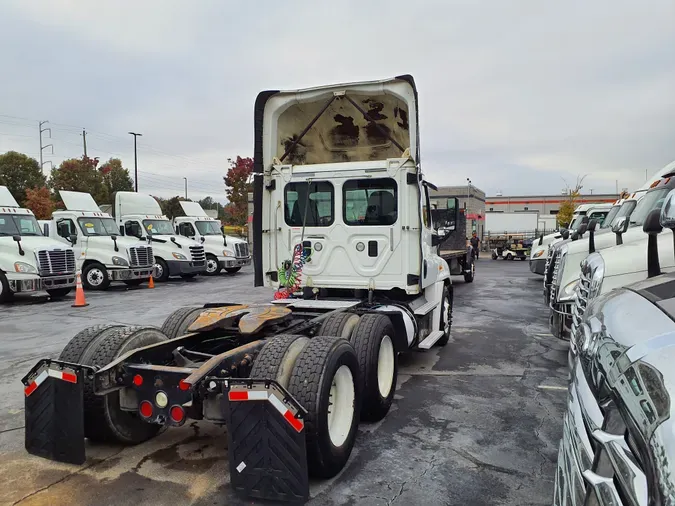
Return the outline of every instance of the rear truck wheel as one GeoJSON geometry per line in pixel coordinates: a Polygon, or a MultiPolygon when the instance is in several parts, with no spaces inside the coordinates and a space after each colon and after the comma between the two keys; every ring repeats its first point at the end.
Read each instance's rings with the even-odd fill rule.
{"type": "Polygon", "coordinates": [[[472,283],[474,279],[475,275],[475,261],[472,260],[470,266],[469,273],[465,272],[464,275],[464,279],[466,283],[472,283]]]}
{"type": "Polygon", "coordinates": [[[222,269],[218,260],[215,255],[210,254],[206,254],[206,269],[204,274],[208,276],[214,276],[219,274],[222,269]]]}
{"type": "MultiPolygon", "coordinates": [[[[123,411],[120,407],[119,393],[115,392],[102,396],[94,395],[93,379],[85,378],[84,385],[84,424],[85,436],[93,441],[104,442],[118,442],[128,444],[137,444],[152,438],[162,430],[162,426],[145,422],[134,412],[123,411]]],[[[128,351],[166,340],[166,336],[154,327],[99,326],[82,331],[70,341],[59,357],[60,360],[94,366],[103,367],[128,351]]]]}
{"type": "Polygon", "coordinates": [[[13,297],[14,293],[9,286],[9,282],[6,276],[3,272],[0,272],[0,302],[6,302],[10,301],[13,297]]]}
{"type": "Polygon", "coordinates": [[[172,339],[186,334],[188,328],[198,317],[204,309],[203,307],[183,307],[173,312],[165,321],[161,327],[160,331],[170,339],[172,339]]]}
{"type": "Polygon", "coordinates": [[[226,272],[229,274],[234,274],[240,271],[241,269],[241,267],[235,267],[231,268],[225,268],[226,272]]]}
{"type": "Polygon", "coordinates": [[[72,286],[67,288],[58,288],[47,290],[46,290],[49,295],[51,299],[59,299],[64,297],[69,294],[72,290],[72,286]]]}
{"type": "Polygon", "coordinates": [[[124,280],[123,282],[128,286],[134,287],[139,286],[148,280],[144,279],[134,279],[132,280],[124,280]]]}
{"type": "Polygon", "coordinates": [[[440,346],[445,346],[449,341],[451,331],[452,319],[453,302],[452,289],[447,285],[445,285],[442,292],[441,309],[441,317],[438,329],[444,332],[443,336],[436,342],[440,346]]]}
{"type": "Polygon", "coordinates": [[[161,258],[155,257],[154,271],[153,276],[155,281],[162,282],[166,282],[169,278],[169,269],[167,263],[161,258]]]}
{"type": "Polygon", "coordinates": [[[506,255],[506,260],[513,260],[513,257],[510,253],[506,255]]]}
{"type": "Polygon", "coordinates": [[[341,471],[348,460],[354,445],[358,423],[358,411],[361,405],[361,382],[358,362],[355,350],[349,342],[338,337],[320,336],[310,340],[297,359],[290,378],[289,392],[308,411],[305,420],[306,448],[309,472],[311,476],[319,478],[331,478],[341,471]]]}
{"type": "Polygon", "coordinates": [[[88,290],[105,290],[110,286],[110,281],[107,270],[103,265],[97,262],[93,262],[85,265],[82,274],[82,283],[84,288],[88,290]]]}
{"type": "Polygon", "coordinates": [[[354,330],[359,323],[360,317],[355,314],[347,312],[342,312],[338,313],[335,313],[327,318],[322,324],[316,336],[336,336],[350,341],[354,330]]]}
{"type": "Polygon", "coordinates": [[[498,258],[497,254],[493,252],[492,255],[492,259],[495,260],[498,258]]]}
{"type": "Polygon", "coordinates": [[[288,389],[293,369],[298,357],[309,342],[309,338],[301,335],[277,335],[270,339],[263,347],[253,362],[253,366],[249,378],[269,379],[277,381],[284,388],[288,389]]]}
{"type": "Polygon", "coordinates": [[[357,354],[363,389],[363,402],[360,414],[361,419],[365,421],[378,421],[384,418],[391,407],[397,383],[397,357],[393,344],[393,338],[395,330],[389,317],[383,314],[371,313],[362,316],[353,332],[351,341],[357,354]]]}

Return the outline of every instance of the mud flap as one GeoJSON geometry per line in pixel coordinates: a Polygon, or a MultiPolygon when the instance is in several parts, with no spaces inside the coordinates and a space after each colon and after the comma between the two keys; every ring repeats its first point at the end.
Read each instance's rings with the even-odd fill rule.
{"type": "Polygon", "coordinates": [[[303,503],[309,499],[309,489],[304,422],[305,410],[284,388],[274,381],[249,379],[231,379],[223,382],[223,411],[228,427],[228,448],[231,482],[234,491],[247,498],[256,498],[275,501],[303,503]]]}
{"type": "Polygon", "coordinates": [[[83,401],[83,382],[89,368],[66,363],[42,359],[22,380],[25,394],[25,447],[28,453],[55,461],[79,465],[85,462],[85,451],[83,401]]]}

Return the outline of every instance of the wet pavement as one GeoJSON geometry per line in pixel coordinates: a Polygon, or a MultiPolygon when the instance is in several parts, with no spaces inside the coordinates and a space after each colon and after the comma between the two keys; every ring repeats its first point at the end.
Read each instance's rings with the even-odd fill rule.
{"type": "MultiPolygon", "coordinates": [[[[465,284],[461,277],[454,277],[455,302],[452,338],[447,346],[401,356],[397,394],[391,411],[381,423],[361,425],[354,452],[343,472],[332,480],[312,482],[310,505],[426,505],[551,505],[558,442],[561,435],[567,373],[565,345],[547,333],[547,310],[541,303],[541,277],[531,274],[526,262],[480,260],[474,284],[465,284]]],[[[88,308],[71,308],[72,300],[50,303],[39,297],[22,298],[12,305],[0,306],[0,387],[3,401],[0,411],[0,473],[4,485],[0,490],[0,504],[41,505],[50,504],[117,505],[156,504],[231,505],[257,503],[236,498],[229,485],[225,429],[202,421],[165,432],[153,440],[135,447],[87,446],[87,462],[82,466],[63,465],[27,455],[23,448],[23,394],[20,379],[40,357],[56,357],[71,337],[87,326],[108,322],[159,325],[178,307],[213,302],[264,302],[270,299],[270,290],[254,288],[251,268],[234,275],[158,284],[154,290],[115,288],[106,293],[87,293],[88,308]]]]}

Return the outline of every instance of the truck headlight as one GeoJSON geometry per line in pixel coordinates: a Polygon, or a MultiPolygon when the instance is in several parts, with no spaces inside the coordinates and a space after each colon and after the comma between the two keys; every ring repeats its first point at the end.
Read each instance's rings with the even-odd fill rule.
{"type": "Polygon", "coordinates": [[[223,256],[227,257],[228,256],[232,256],[229,254],[231,253],[226,250],[223,250],[223,256]]]}
{"type": "Polygon", "coordinates": [[[562,295],[567,298],[571,297],[576,289],[579,283],[579,279],[577,279],[572,281],[565,286],[562,291],[562,295]]]}
{"type": "Polygon", "coordinates": [[[173,255],[173,257],[178,260],[187,260],[187,257],[184,255],[180,253],[175,252],[171,254],[173,255]]]}
{"type": "Polygon", "coordinates": [[[113,265],[120,266],[128,266],[129,262],[125,259],[121,257],[116,256],[112,256],[112,261],[113,265]]]}
{"type": "Polygon", "coordinates": [[[533,258],[538,258],[542,256],[546,250],[542,249],[533,254],[533,258]]]}
{"type": "Polygon", "coordinates": [[[21,262],[15,262],[14,267],[16,272],[25,273],[37,273],[37,269],[32,265],[27,263],[21,262]]]}

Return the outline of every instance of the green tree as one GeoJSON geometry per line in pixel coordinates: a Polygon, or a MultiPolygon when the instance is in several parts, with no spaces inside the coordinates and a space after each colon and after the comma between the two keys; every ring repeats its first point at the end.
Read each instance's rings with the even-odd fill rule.
{"type": "Polygon", "coordinates": [[[46,186],[46,179],[39,165],[38,161],[24,154],[13,151],[0,155],[0,185],[7,187],[19,204],[24,205],[26,197],[26,190],[30,188],[40,188],[46,186]]]}
{"type": "Polygon", "coordinates": [[[229,202],[225,209],[224,217],[227,224],[241,226],[246,225],[248,213],[248,193],[252,190],[252,186],[248,181],[253,169],[253,160],[250,158],[243,158],[238,155],[235,161],[228,159],[230,167],[224,179],[226,187],[226,192],[229,202]]]}
{"type": "Polygon", "coordinates": [[[162,214],[166,215],[170,220],[177,216],[184,216],[183,210],[179,203],[181,201],[188,201],[190,200],[179,196],[175,196],[169,199],[165,199],[161,197],[153,196],[159,204],[162,211],[162,214]]]}
{"type": "Polygon", "coordinates": [[[51,188],[54,192],[56,197],[58,197],[58,190],[66,190],[90,193],[94,199],[99,205],[109,203],[110,195],[103,176],[102,172],[97,168],[99,160],[95,158],[82,157],[81,159],[72,159],[64,160],[58,167],[53,169],[49,183],[51,188]]]}
{"type": "Polygon", "coordinates": [[[565,181],[566,187],[565,191],[566,199],[561,204],[557,216],[557,222],[560,227],[568,227],[572,220],[577,201],[580,195],[581,190],[583,187],[582,183],[586,176],[578,176],[575,184],[573,188],[565,181]]]}
{"type": "Polygon", "coordinates": [[[124,168],[120,159],[116,158],[110,158],[108,161],[101,165],[99,169],[102,175],[104,184],[106,187],[110,199],[114,193],[118,191],[134,191],[133,181],[130,176],[129,170],[124,168]]]}
{"type": "Polygon", "coordinates": [[[217,215],[218,219],[224,219],[224,206],[209,196],[208,196],[198,201],[198,202],[204,210],[217,210],[218,214],[217,215]]]}

